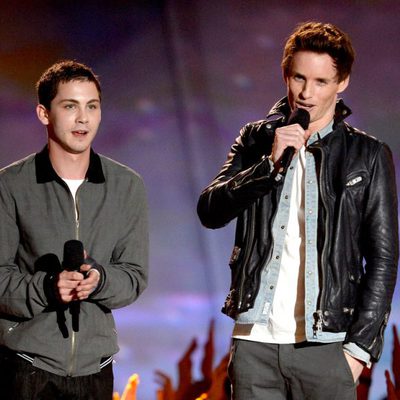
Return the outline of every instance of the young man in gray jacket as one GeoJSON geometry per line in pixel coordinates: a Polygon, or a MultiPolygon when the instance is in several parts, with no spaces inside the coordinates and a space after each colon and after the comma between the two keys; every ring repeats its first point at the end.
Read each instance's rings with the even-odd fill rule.
{"type": "Polygon", "coordinates": [[[47,130],[48,142],[43,150],[14,163],[0,171],[0,342],[0,387],[5,399],[111,399],[113,388],[112,357],[118,350],[115,327],[111,310],[131,304],[146,287],[148,270],[148,228],[146,195],[142,180],[133,170],[94,152],[91,147],[101,121],[101,90],[99,81],[90,68],[74,61],[63,61],[52,66],[43,74],[37,84],[38,97],[37,116],[47,130]]]}

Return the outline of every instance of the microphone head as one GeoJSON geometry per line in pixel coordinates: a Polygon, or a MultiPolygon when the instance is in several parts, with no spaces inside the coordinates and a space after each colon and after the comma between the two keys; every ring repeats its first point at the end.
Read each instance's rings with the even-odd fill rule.
{"type": "Polygon", "coordinates": [[[65,242],[64,246],[63,261],[63,267],[69,270],[79,270],[80,266],[84,263],[84,252],[83,243],[78,240],[70,240],[65,242]]]}
{"type": "Polygon", "coordinates": [[[296,108],[291,114],[288,120],[288,121],[287,125],[298,124],[305,130],[307,130],[310,122],[310,115],[308,111],[302,108],[296,108]]]}

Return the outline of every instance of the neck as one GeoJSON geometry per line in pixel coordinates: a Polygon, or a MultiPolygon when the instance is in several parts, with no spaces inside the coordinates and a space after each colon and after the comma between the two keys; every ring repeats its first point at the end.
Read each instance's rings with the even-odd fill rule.
{"type": "Polygon", "coordinates": [[[49,142],[48,145],[49,153],[49,157],[52,165],[58,176],[65,179],[84,179],[86,175],[89,166],[90,156],[90,149],[89,149],[83,153],[77,154],[69,153],[64,150],[59,148],[58,146],[51,142],[49,142]]]}
{"type": "Polygon", "coordinates": [[[310,123],[308,130],[310,133],[309,137],[310,136],[320,131],[328,125],[333,119],[333,114],[331,115],[329,115],[323,119],[315,122],[316,123],[310,123]]]}

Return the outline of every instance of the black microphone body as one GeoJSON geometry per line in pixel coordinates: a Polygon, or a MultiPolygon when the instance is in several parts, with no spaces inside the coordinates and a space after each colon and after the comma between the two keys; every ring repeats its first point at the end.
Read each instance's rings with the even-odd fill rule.
{"type": "Polygon", "coordinates": [[[64,247],[63,260],[62,264],[63,268],[72,271],[79,271],[80,267],[84,262],[84,252],[83,243],[78,240],[70,240],[65,242],[64,247]]]}
{"type": "MultiPolygon", "coordinates": [[[[83,243],[78,240],[70,240],[64,243],[64,250],[62,266],[66,269],[70,271],[79,271],[81,266],[84,262],[84,250],[83,243]]],[[[72,318],[72,328],[74,332],[79,332],[79,324],[80,304],[79,300],[71,302],[69,307],[72,318]]]]}
{"type": "MultiPolygon", "coordinates": [[[[299,124],[304,130],[307,130],[309,125],[310,119],[310,115],[308,111],[304,109],[300,108],[296,108],[291,114],[288,120],[287,125],[299,124]]],[[[281,174],[285,174],[296,151],[294,147],[290,146],[285,149],[281,158],[280,165],[280,169],[279,171],[281,174]]]]}

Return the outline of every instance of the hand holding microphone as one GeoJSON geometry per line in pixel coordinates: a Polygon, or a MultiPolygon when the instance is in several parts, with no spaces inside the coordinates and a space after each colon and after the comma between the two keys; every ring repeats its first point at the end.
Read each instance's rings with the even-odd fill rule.
{"type": "Polygon", "coordinates": [[[72,316],[72,330],[78,333],[79,329],[80,300],[88,298],[98,285],[100,274],[97,270],[93,269],[94,273],[90,273],[92,266],[86,263],[85,258],[85,253],[82,242],[75,240],[70,240],[64,243],[63,265],[64,271],[59,274],[58,285],[59,295],[62,302],[69,303],[70,312],[72,316]]]}
{"type": "Polygon", "coordinates": [[[100,274],[97,270],[93,269],[88,260],[85,260],[85,254],[82,242],[75,240],[69,240],[64,245],[64,252],[62,265],[64,270],[59,275],[57,285],[59,298],[64,303],[69,303],[76,300],[85,300],[94,291],[98,284],[100,276],[100,274]]]}
{"type": "Polygon", "coordinates": [[[271,157],[279,173],[284,175],[285,174],[296,151],[300,149],[306,142],[305,132],[308,128],[310,120],[310,115],[308,111],[301,108],[297,108],[290,115],[287,125],[277,129],[273,146],[271,157]]]}

